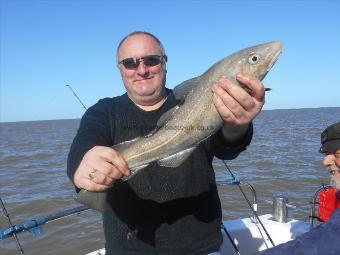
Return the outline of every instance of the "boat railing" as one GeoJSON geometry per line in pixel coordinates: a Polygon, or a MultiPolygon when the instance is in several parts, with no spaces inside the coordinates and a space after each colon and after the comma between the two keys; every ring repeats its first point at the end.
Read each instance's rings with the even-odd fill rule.
{"type": "Polygon", "coordinates": [[[314,228],[316,225],[315,220],[318,220],[320,223],[320,220],[316,212],[317,208],[318,206],[319,208],[319,195],[321,191],[327,189],[331,187],[330,185],[324,185],[324,184],[321,186],[316,190],[315,190],[314,194],[311,199],[310,202],[310,217],[309,215],[310,221],[310,229],[314,228]]]}

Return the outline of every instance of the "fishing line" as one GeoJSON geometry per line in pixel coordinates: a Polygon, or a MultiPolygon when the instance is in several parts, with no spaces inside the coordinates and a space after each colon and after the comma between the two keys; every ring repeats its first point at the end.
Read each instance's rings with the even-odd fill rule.
{"type": "Polygon", "coordinates": [[[231,236],[227,230],[224,224],[223,223],[221,224],[223,229],[232,245],[238,255],[242,255],[241,254],[238,248],[234,242],[231,236]]]}
{"type": "Polygon", "coordinates": [[[80,214],[80,212],[86,211],[92,209],[85,205],[82,205],[77,207],[68,209],[63,211],[57,212],[53,214],[43,216],[47,223],[57,220],[65,218],[71,216],[75,214],[80,214]]]}
{"type": "MultiPolygon", "coordinates": [[[[273,246],[274,247],[275,245],[269,234],[266,229],[259,217],[257,213],[254,209],[252,204],[250,202],[242,188],[240,184],[241,183],[236,183],[238,187],[240,190],[253,213],[256,218],[260,224],[263,229],[269,240],[273,246]]],[[[222,161],[229,172],[233,179],[237,179],[236,178],[224,160],[222,160],[222,161]]]]}
{"type": "MultiPolygon", "coordinates": [[[[7,219],[8,222],[10,227],[12,228],[15,226],[12,223],[9,215],[1,198],[0,196],[0,201],[2,208],[4,214],[7,219]]],[[[16,233],[13,233],[13,236],[16,242],[18,251],[20,252],[20,255],[24,255],[24,252],[17,236],[16,233]]]]}
{"type": "Polygon", "coordinates": [[[64,85],[69,88],[73,94],[77,99],[83,107],[86,111],[87,109],[86,107],[81,100],[75,92],[70,85],[64,85]]]}

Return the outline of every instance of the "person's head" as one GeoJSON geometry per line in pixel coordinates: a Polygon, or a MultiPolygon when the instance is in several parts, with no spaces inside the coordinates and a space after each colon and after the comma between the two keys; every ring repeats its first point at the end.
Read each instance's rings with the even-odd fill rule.
{"type": "Polygon", "coordinates": [[[328,127],[322,132],[321,137],[321,147],[319,151],[325,155],[323,161],[323,165],[329,169],[331,176],[331,185],[337,189],[340,189],[340,121],[328,127]]]}
{"type": "Polygon", "coordinates": [[[163,100],[165,96],[166,66],[167,57],[166,57],[164,49],[159,39],[150,33],[141,31],[137,31],[129,34],[121,40],[117,49],[117,64],[120,71],[123,82],[129,97],[133,102],[140,106],[152,106],[163,100]]]}

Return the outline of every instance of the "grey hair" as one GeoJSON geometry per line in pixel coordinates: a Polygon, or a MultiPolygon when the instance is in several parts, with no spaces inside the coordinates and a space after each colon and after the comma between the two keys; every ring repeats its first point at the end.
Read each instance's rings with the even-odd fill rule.
{"type": "Polygon", "coordinates": [[[125,36],[120,42],[117,48],[116,55],[116,60],[117,64],[119,61],[118,57],[119,51],[121,47],[121,46],[125,40],[132,36],[136,35],[140,35],[140,34],[149,36],[153,38],[157,43],[161,52],[162,55],[165,55],[165,51],[163,46],[160,40],[154,35],[148,32],[144,31],[134,31],[125,36]]]}

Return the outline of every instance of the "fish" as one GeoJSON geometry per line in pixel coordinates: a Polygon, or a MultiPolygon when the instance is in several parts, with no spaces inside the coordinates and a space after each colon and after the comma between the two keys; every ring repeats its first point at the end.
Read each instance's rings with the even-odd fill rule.
{"type": "MultiPolygon", "coordinates": [[[[157,162],[159,166],[175,168],[180,165],[188,158],[198,145],[215,133],[222,127],[223,121],[216,109],[213,102],[213,94],[211,89],[214,84],[222,78],[226,78],[235,85],[240,86],[249,93],[251,93],[250,89],[237,81],[235,76],[239,73],[255,76],[261,81],[271,69],[282,51],[283,44],[279,41],[274,41],[249,47],[236,52],[222,59],[216,63],[201,75],[185,81],[175,87],[172,92],[179,104],[161,116],[157,124],[157,128],[149,134],[143,137],[138,137],[132,140],[113,146],[114,149],[120,152],[128,164],[131,174],[122,178],[123,181],[127,181],[143,169],[153,162],[157,162]]],[[[87,205],[91,208],[99,211],[103,211],[106,203],[106,192],[94,192],[81,190],[76,197],[77,201],[87,205]]]]}

